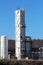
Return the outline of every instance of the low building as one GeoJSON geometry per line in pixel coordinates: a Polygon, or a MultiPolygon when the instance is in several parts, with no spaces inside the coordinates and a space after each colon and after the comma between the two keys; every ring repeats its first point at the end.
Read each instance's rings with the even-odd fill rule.
{"type": "MultiPolygon", "coordinates": [[[[32,40],[30,39],[32,38],[27,36],[25,39],[26,46],[27,50],[26,48],[27,52],[26,53],[26,58],[28,55],[28,58],[37,59],[43,59],[41,58],[42,56],[42,52],[43,51],[39,50],[39,47],[41,49],[42,46],[43,48],[43,40],[32,40]],[[28,51],[28,49],[30,49],[32,54],[31,55],[28,51]],[[31,40],[31,41],[30,42],[30,40],[31,40]],[[32,49],[31,50],[31,48],[32,48],[32,49]],[[30,54],[30,55],[29,56],[29,54],[30,54]]],[[[8,49],[9,53],[11,53],[11,57],[12,55],[16,56],[14,55],[15,53],[15,40],[9,40],[8,43],[8,47],[9,51],[8,49]]]]}

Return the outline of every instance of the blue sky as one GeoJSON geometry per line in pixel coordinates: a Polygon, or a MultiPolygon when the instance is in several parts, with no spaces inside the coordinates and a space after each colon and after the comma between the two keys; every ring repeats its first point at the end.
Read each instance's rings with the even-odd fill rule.
{"type": "Polygon", "coordinates": [[[43,39],[43,0],[0,0],[0,36],[3,35],[9,36],[7,37],[10,39],[15,39],[15,33],[14,35],[15,31],[15,15],[14,14],[16,13],[14,13],[17,8],[19,7],[20,8],[24,8],[25,12],[25,17],[26,31],[26,35],[31,36],[32,39],[43,39]]]}

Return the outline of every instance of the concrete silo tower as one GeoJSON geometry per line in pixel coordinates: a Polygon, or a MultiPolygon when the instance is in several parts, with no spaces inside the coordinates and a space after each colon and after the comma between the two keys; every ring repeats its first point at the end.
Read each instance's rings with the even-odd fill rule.
{"type": "Polygon", "coordinates": [[[8,38],[4,35],[2,36],[1,37],[1,47],[0,45],[1,49],[1,55],[0,53],[1,59],[8,59],[8,38]]]}
{"type": "Polygon", "coordinates": [[[15,56],[19,59],[23,58],[24,56],[25,58],[25,11],[22,9],[17,9],[15,12],[15,30],[16,28],[15,37],[16,35],[15,42],[15,56]]]}

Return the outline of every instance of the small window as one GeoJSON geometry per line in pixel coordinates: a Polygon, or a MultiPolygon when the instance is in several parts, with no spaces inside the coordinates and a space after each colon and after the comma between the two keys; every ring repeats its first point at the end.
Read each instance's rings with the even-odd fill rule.
{"type": "Polygon", "coordinates": [[[22,36],[21,37],[22,39],[22,36]]]}

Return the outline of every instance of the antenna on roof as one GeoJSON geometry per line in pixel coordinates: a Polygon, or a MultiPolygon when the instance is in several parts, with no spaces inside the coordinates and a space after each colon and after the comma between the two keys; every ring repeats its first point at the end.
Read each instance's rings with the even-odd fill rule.
{"type": "Polygon", "coordinates": [[[18,0],[18,5],[17,9],[20,9],[20,0],[18,0]]]}

